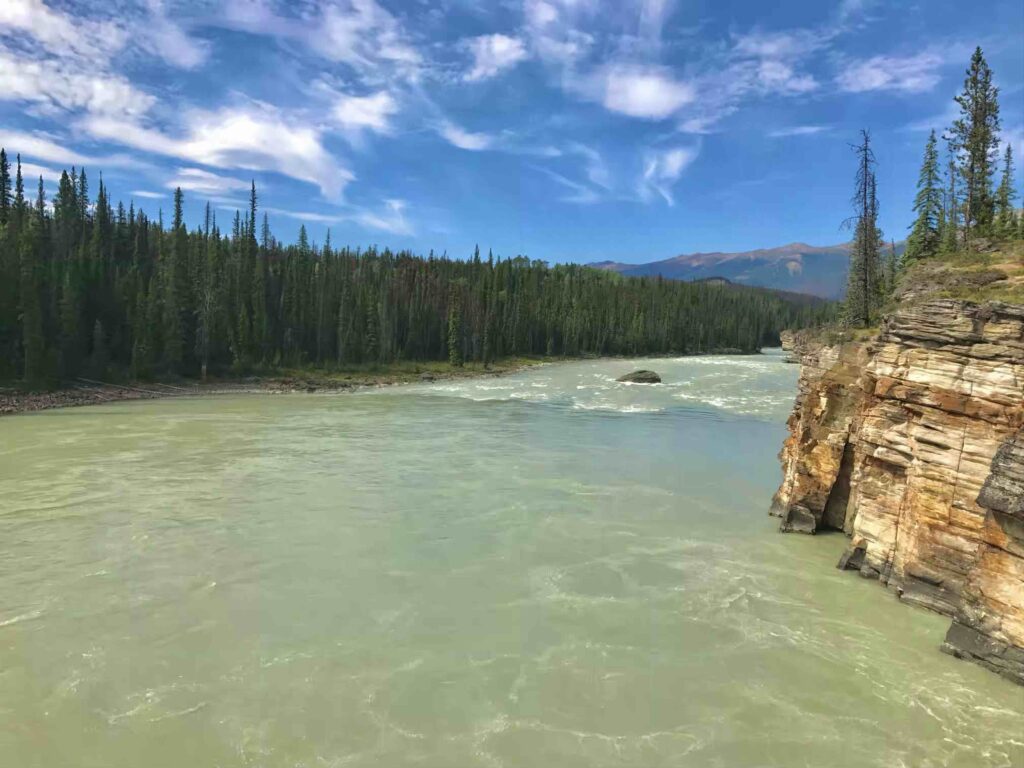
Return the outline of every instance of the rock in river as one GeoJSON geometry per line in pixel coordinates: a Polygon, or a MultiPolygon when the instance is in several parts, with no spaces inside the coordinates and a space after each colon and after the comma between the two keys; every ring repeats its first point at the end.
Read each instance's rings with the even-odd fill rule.
{"type": "Polygon", "coordinates": [[[655,372],[647,370],[639,370],[623,375],[616,380],[622,382],[648,384],[661,383],[661,377],[655,372]]]}

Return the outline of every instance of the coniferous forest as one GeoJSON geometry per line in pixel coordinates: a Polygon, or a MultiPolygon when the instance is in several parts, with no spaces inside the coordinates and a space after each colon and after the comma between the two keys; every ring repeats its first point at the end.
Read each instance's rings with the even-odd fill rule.
{"type": "Polygon", "coordinates": [[[46,199],[41,178],[33,195],[26,192],[19,161],[0,151],[0,378],[47,385],[81,376],[142,379],[180,375],[192,377],[297,366],[339,367],[409,360],[489,363],[502,357],[693,353],[728,348],[750,352],[778,342],[779,330],[819,323],[833,312],[829,305],[759,289],[712,283],[683,283],[654,278],[632,278],[577,265],[552,266],[522,257],[453,259],[372,248],[365,250],[311,244],[303,227],[295,244],[283,245],[271,232],[268,216],[259,214],[255,184],[248,211],[238,212],[224,229],[209,207],[201,225],[188,228],[182,214],[183,194],[177,189],[170,224],[110,200],[101,179],[92,198],[86,169],[65,171],[53,200],[46,199]]]}
{"type": "Polygon", "coordinates": [[[965,74],[963,89],[954,99],[959,114],[943,135],[948,150],[944,179],[939,165],[938,139],[933,129],[926,143],[913,206],[914,215],[903,256],[898,258],[894,241],[885,255],[883,235],[878,225],[878,201],[876,181],[876,161],[869,132],[863,129],[860,142],[852,147],[857,159],[853,205],[855,213],[845,222],[853,231],[847,289],[842,316],[848,326],[868,327],[877,322],[902,270],[910,264],[970,249],[981,238],[1000,240],[1024,239],[1024,213],[1018,214],[1014,204],[1016,199],[1012,145],[1007,141],[1000,157],[1000,127],[998,89],[993,83],[993,75],[979,46],[974,52],[965,74]],[[994,182],[998,165],[1002,167],[998,187],[994,182]]]}

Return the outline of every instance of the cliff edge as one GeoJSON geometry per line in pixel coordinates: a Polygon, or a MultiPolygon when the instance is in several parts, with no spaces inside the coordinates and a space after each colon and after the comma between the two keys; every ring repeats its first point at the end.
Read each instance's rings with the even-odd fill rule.
{"type": "Polygon", "coordinates": [[[953,618],[942,650],[984,665],[1024,685],[1024,304],[997,300],[970,301],[949,290],[920,291],[921,280],[913,280],[916,294],[906,291],[874,337],[852,341],[811,333],[785,334],[783,344],[801,363],[799,390],[782,453],[783,481],[773,500],[772,513],[782,518],[780,530],[809,533],[827,529],[843,530],[851,539],[838,565],[890,587],[901,599],[953,618]]]}

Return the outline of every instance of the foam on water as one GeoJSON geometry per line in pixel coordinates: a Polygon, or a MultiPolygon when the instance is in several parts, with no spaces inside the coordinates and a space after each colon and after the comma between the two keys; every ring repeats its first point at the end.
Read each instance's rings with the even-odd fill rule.
{"type": "Polygon", "coordinates": [[[345,395],[262,396],[126,403],[0,420],[0,718],[0,763],[67,766],[88,759],[103,766],[262,765],[432,766],[746,766],[841,765],[930,767],[1024,766],[1019,688],[937,651],[949,620],[900,605],[876,585],[834,569],[844,537],[780,537],[765,512],[780,475],[775,461],[798,372],[777,356],[591,361],[541,366],[504,378],[427,383],[345,395]],[[660,372],[662,386],[622,385],[616,377],[639,367],[660,372]]]}
{"type": "Polygon", "coordinates": [[[769,419],[781,418],[792,403],[791,375],[782,364],[781,353],[770,349],[761,356],[703,356],[630,360],[607,360],[540,365],[500,379],[469,379],[416,385],[398,390],[390,389],[367,394],[389,396],[415,394],[463,398],[479,402],[517,401],[572,408],[583,411],[600,411],[634,414],[662,413],[674,409],[706,406],[722,416],[741,416],[769,419]],[[663,383],[647,385],[616,381],[619,375],[641,367],[654,369],[662,375],[663,383]]]}

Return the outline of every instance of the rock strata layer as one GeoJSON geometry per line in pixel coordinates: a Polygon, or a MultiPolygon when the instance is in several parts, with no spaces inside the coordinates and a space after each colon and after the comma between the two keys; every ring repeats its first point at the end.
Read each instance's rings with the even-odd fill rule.
{"type": "Polygon", "coordinates": [[[783,344],[801,363],[799,391],[782,452],[783,481],[773,501],[772,512],[782,518],[781,530],[809,533],[824,529],[843,530],[851,541],[838,566],[881,581],[903,600],[954,618],[942,650],[985,665],[1011,679],[1024,684],[1024,370],[1024,306],[994,302],[982,304],[934,298],[896,312],[886,320],[878,337],[870,341],[830,344],[806,334],[787,334],[783,344]]]}

